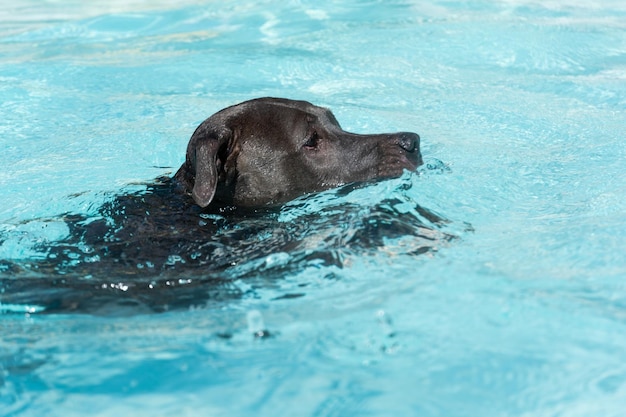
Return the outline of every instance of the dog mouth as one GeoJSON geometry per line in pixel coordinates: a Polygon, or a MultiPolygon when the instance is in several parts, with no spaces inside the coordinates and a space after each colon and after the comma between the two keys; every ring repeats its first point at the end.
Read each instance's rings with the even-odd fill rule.
{"type": "Polygon", "coordinates": [[[409,166],[407,169],[413,171],[423,164],[423,159],[421,153],[419,149],[413,150],[415,151],[404,153],[404,157],[406,161],[409,166]]]}
{"type": "Polygon", "coordinates": [[[377,178],[390,178],[397,177],[401,176],[404,172],[406,170],[413,172],[422,164],[421,160],[414,160],[403,156],[397,159],[395,159],[393,164],[385,164],[379,167],[377,178]]]}
{"type": "Polygon", "coordinates": [[[384,178],[397,177],[403,174],[404,170],[412,171],[416,171],[418,167],[423,164],[423,159],[420,151],[418,147],[408,151],[398,146],[392,148],[383,149],[383,154],[380,165],[378,167],[378,178],[384,178]]]}

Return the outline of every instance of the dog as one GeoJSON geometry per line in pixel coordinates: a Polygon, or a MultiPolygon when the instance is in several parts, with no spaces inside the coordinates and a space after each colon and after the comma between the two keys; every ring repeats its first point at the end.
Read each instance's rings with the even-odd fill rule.
{"type": "MultiPolygon", "coordinates": [[[[100,207],[95,215],[69,214],[39,222],[62,221],[68,228],[67,236],[57,241],[42,241],[36,248],[44,258],[19,262],[0,260],[0,305],[38,305],[46,312],[83,312],[95,314],[116,314],[163,311],[200,305],[244,295],[234,281],[269,280],[295,273],[312,264],[316,269],[322,264],[343,267],[346,257],[375,251],[395,237],[411,236],[415,243],[409,253],[419,254],[436,250],[440,243],[455,237],[439,230],[446,220],[416,204],[408,212],[406,201],[390,198],[365,210],[357,204],[341,202],[340,197],[371,181],[400,176],[406,171],[415,171],[422,162],[419,135],[409,132],[363,135],[345,132],[330,111],[307,102],[275,98],[259,98],[218,111],[199,125],[189,140],[184,163],[172,177],[162,177],[146,185],[144,190],[119,193],[100,207]],[[321,212],[299,213],[294,198],[315,198],[316,193],[336,187],[336,194],[321,212]],[[295,222],[281,220],[280,214],[291,209],[284,202],[290,202],[298,216],[295,222]],[[269,264],[265,261],[278,253],[289,255],[289,261],[269,264]]],[[[11,238],[0,234],[0,243],[11,238]]]]}
{"type": "Polygon", "coordinates": [[[405,132],[389,134],[359,135],[342,130],[337,120],[329,110],[307,102],[276,98],[260,98],[229,107],[208,118],[195,130],[188,144],[185,161],[174,177],[200,207],[207,207],[214,199],[241,207],[281,204],[303,194],[321,191],[348,183],[399,176],[406,170],[414,171],[422,163],[419,134],[405,132]]]}

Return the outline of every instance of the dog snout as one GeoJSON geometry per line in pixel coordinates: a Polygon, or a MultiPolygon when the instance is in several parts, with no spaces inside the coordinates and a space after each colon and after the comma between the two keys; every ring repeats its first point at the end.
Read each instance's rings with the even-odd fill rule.
{"type": "Polygon", "coordinates": [[[408,152],[412,152],[419,151],[419,146],[420,138],[418,134],[410,132],[403,132],[398,134],[398,145],[403,149],[408,152]]]}

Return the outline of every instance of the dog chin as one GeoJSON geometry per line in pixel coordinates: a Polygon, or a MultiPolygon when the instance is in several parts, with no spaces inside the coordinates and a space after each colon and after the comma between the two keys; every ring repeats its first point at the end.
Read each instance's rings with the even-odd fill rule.
{"type": "Polygon", "coordinates": [[[412,171],[416,171],[418,167],[424,164],[420,153],[408,153],[410,154],[396,155],[387,158],[379,165],[377,178],[389,178],[401,176],[405,170],[412,171]]]}
{"type": "Polygon", "coordinates": [[[406,154],[405,153],[404,158],[406,161],[408,166],[404,168],[410,171],[414,171],[420,166],[423,164],[423,160],[420,151],[415,153],[406,154]]]}

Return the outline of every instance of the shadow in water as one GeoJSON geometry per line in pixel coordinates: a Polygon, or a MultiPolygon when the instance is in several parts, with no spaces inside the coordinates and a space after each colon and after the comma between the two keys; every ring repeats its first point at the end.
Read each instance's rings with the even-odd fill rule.
{"type": "MultiPolygon", "coordinates": [[[[224,206],[201,209],[175,190],[175,184],[168,178],[161,178],[140,191],[121,194],[102,205],[94,216],[68,214],[61,217],[70,232],[63,238],[38,244],[36,248],[42,258],[22,261],[0,260],[0,305],[37,306],[34,311],[51,312],[82,312],[96,314],[134,314],[200,306],[244,296],[246,290],[236,283],[242,280],[272,281],[312,266],[319,268],[330,265],[342,268],[347,257],[364,255],[387,248],[397,239],[410,239],[402,245],[402,253],[410,255],[418,255],[436,250],[456,236],[445,231],[446,220],[403,197],[402,190],[372,205],[357,204],[345,197],[369,184],[350,185],[335,190],[301,198],[280,207],[251,210],[224,206]]],[[[0,244],[11,237],[0,235],[0,244]]],[[[412,187],[406,181],[401,187],[412,187]]]]}

